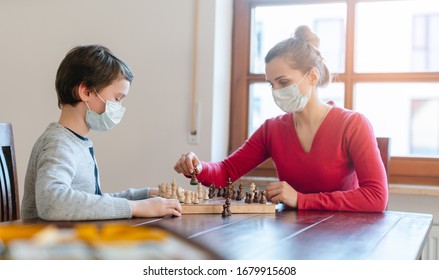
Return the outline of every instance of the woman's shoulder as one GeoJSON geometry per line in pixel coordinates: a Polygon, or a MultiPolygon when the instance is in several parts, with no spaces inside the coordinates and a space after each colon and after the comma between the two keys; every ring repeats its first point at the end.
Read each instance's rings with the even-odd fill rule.
{"type": "Polygon", "coordinates": [[[339,107],[334,105],[331,110],[331,114],[336,118],[341,120],[352,121],[359,121],[366,120],[366,117],[360,112],[349,109],[343,107],[339,107]]]}

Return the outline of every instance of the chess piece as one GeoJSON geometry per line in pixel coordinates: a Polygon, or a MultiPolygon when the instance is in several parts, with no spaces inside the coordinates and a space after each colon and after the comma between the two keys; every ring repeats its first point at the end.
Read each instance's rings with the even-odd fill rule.
{"type": "Polygon", "coordinates": [[[234,191],[233,186],[230,180],[230,179],[229,177],[226,188],[227,189],[226,198],[232,198],[233,194],[234,191]]]}
{"type": "Polygon", "coordinates": [[[265,191],[261,191],[259,203],[261,204],[265,204],[267,203],[266,194],[265,196],[265,191]]]}
{"type": "Polygon", "coordinates": [[[185,197],[185,193],[184,189],[180,186],[178,186],[177,189],[177,195],[179,202],[184,203],[185,197]]]}
{"type": "Polygon", "coordinates": [[[170,198],[175,199],[177,199],[178,198],[177,193],[177,187],[175,179],[174,179],[171,185],[171,194],[170,198]]]}
{"type": "Polygon", "coordinates": [[[215,185],[216,184],[212,183],[209,188],[209,198],[212,199],[214,197],[215,185]]]}
{"type": "Polygon", "coordinates": [[[166,187],[166,189],[165,198],[169,199],[171,196],[171,187],[167,182],[166,187]]]}
{"type": "Polygon", "coordinates": [[[222,197],[227,198],[228,196],[229,190],[226,186],[223,190],[223,194],[222,197]]]}
{"type": "Polygon", "coordinates": [[[245,201],[243,202],[247,203],[251,203],[249,201],[249,197],[251,197],[248,191],[247,193],[246,191],[245,196],[245,201]]]}
{"type": "Polygon", "coordinates": [[[244,188],[242,184],[240,184],[239,187],[239,194],[237,200],[239,200],[239,201],[243,199],[244,199],[245,194],[244,193],[244,188]]]}
{"type": "Polygon", "coordinates": [[[165,183],[161,183],[159,186],[159,196],[163,198],[167,197],[166,196],[166,185],[165,183]]]}
{"type": "Polygon", "coordinates": [[[191,204],[192,202],[192,198],[191,200],[192,196],[191,191],[186,190],[185,192],[185,196],[184,203],[187,204],[191,204]]]}
{"type": "Polygon", "coordinates": [[[218,188],[217,197],[222,197],[222,188],[220,187],[218,188]]]}
{"type": "Polygon", "coordinates": [[[200,183],[197,180],[196,176],[198,173],[196,168],[194,168],[194,170],[191,174],[191,179],[190,184],[193,185],[197,185],[200,183]]]}
{"type": "Polygon", "coordinates": [[[237,196],[237,192],[233,187],[232,185],[231,190],[231,195],[230,197],[232,200],[236,200],[237,196]]]}
{"type": "Polygon", "coordinates": [[[241,190],[237,190],[235,199],[237,200],[235,201],[239,201],[242,200],[241,194],[241,190]]]}
{"type": "Polygon", "coordinates": [[[249,189],[249,191],[251,195],[251,201],[253,200],[254,196],[254,192],[256,188],[256,185],[253,183],[251,183],[249,189]]]}
{"type": "Polygon", "coordinates": [[[209,200],[210,198],[210,189],[205,189],[205,193],[204,200],[209,200]]]}
{"type": "Polygon", "coordinates": [[[225,203],[223,206],[222,217],[224,217],[228,216],[227,213],[227,206],[225,203]]]}
{"type": "Polygon", "coordinates": [[[231,212],[230,206],[231,202],[230,203],[230,199],[229,197],[225,199],[227,200],[225,202],[226,208],[226,212],[227,216],[231,216],[232,213],[231,212]]]}
{"type": "Polygon", "coordinates": [[[259,201],[259,192],[260,191],[256,190],[254,192],[253,198],[254,196],[253,201],[253,203],[258,203],[259,201]]]}
{"type": "Polygon", "coordinates": [[[203,199],[203,187],[201,183],[198,183],[197,189],[198,193],[198,197],[199,199],[203,199]]]}
{"type": "Polygon", "coordinates": [[[194,192],[193,194],[193,198],[192,203],[195,204],[199,204],[199,202],[198,193],[194,192]]]}

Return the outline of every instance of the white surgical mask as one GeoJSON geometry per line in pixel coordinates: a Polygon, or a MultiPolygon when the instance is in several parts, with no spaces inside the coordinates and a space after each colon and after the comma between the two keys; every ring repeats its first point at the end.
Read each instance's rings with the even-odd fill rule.
{"type": "Polygon", "coordinates": [[[105,103],[105,111],[101,114],[91,111],[89,107],[87,101],[86,104],[88,108],[86,115],[86,122],[89,128],[93,130],[104,132],[109,130],[115,127],[121,120],[123,116],[126,109],[117,102],[111,101],[110,100],[104,101],[96,91],[97,96],[105,103]]]}
{"type": "Polygon", "coordinates": [[[272,90],[272,94],[275,102],[280,109],[287,113],[294,112],[298,112],[303,110],[307,104],[310,97],[311,87],[309,89],[307,95],[302,95],[298,87],[298,86],[302,81],[308,74],[310,72],[307,72],[298,83],[294,83],[286,87],[276,90],[272,90]]]}

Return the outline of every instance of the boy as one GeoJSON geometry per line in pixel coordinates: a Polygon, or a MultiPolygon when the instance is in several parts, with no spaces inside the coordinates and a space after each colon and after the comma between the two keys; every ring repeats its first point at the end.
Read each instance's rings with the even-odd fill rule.
{"type": "Polygon", "coordinates": [[[158,189],[130,189],[124,192],[108,194],[101,192],[98,168],[93,150],[93,144],[86,136],[90,130],[107,131],[119,123],[126,109],[120,104],[128,93],[133,76],[129,66],[115,56],[105,47],[98,45],[78,46],[69,52],[59,66],[56,77],[56,88],[61,115],[58,122],[50,124],[34,145],[27,168],[21,214],[23,219],[36,218],[47,220],[90,220],[138,217],[154,217],[168,215],[181,216],[181,206],[177,199],[165,199],[158,197],[151,197],[158,193],[158,189]]]}

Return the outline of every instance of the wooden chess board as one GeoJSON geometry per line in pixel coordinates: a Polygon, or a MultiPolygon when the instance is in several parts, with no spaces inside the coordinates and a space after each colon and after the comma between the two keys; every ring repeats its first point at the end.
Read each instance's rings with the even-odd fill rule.
{"type": "MultiPolygon", "coordinates": [[[[223,206],[225,203],[225,198],[221,197],[215,197],[208,200],[200,200],[198,204],[188,204],[182,203],[182,214],[221,214],[223,211],[223,206]]],[[[234,200],[230,200],[230,209],[232,214],[248,214],[252,213],[267,214],[274,214],[276,210],[276,205],[271,203],[259,204],[261,203],[245,203],[244,200],[238,201],[234,200]]]]}

